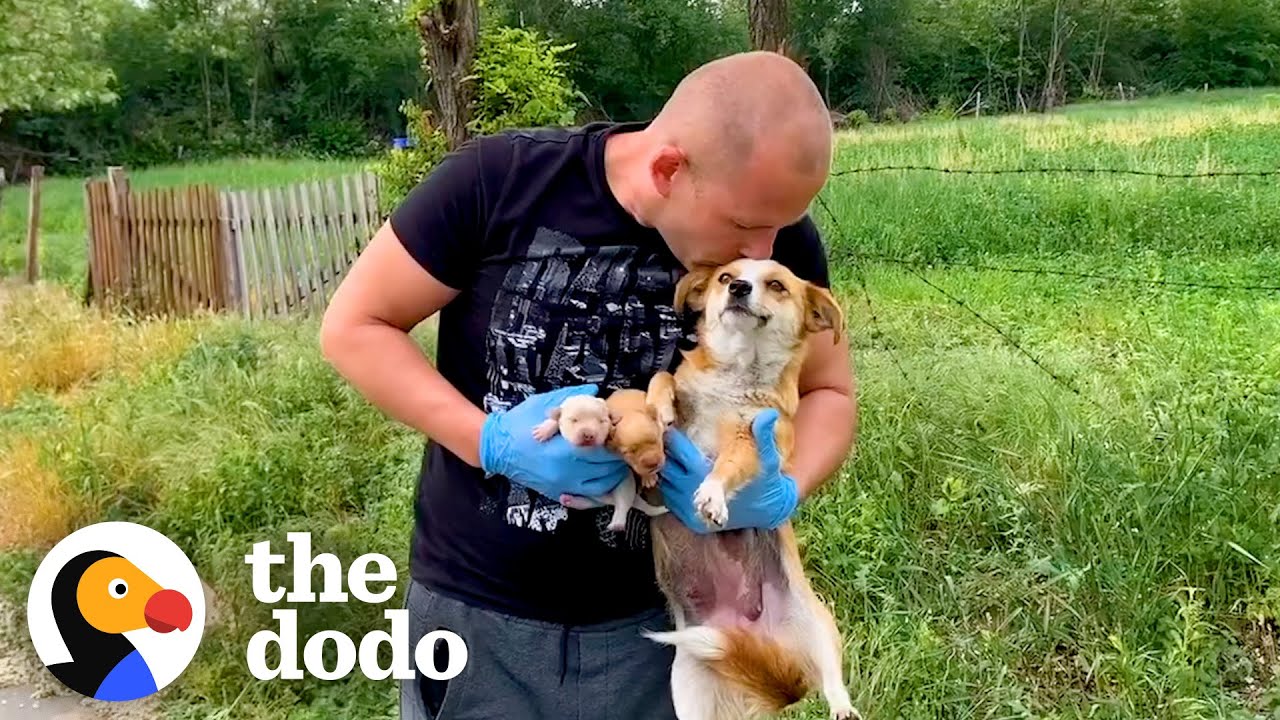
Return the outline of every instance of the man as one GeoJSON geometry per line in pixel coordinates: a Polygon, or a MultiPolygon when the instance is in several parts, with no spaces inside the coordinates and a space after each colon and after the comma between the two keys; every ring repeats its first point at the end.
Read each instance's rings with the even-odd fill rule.
{"type": "MultiPolygon", "coordinates": [[[[823,245],[805,211],[828,177],[832,152],[831,121],[820,95],[800,66],[776,53],[743,53],[709,63],[687,76],[652,122],[511,131],[473,140],[446,157],[379,229],[333,297],[320,338],[326,358],[376,407],[429,437],[419,478],[408,594],[412,642],[438,627],[456,631],[468,645],[467,665],[449,682],[419,677],[401,684],[401,717],[438,720],[509,718],[667,720],[674,717],[668,687],[672,650],[642,638],[639,631],[670,626],[654,577],[647,519],[636,510],[623,534],[607,530],[611,509],[569,510],[558,503],[559,494],[598,495],[625,479],[628,468],[610,450],[573,448],[562,438],[533,442],[530,430],[568,395],[644,386],[656,371],[674,368],[691,323],[671,310],[675,283],[693,265],[772,256],[814,282],[828,283],[823,245]],[[429,363],[407,331],[439,311],[437,364],[429,363]]],[[[854,439],[856,410],[847,345],[818,336],[802,375],[794,474],[758,478],[763,489],[729,509],[742,523],[774,527],[841,465],[854,439]]],[[[688,499],[700,478],[664,471],[663,497],[688,499]]],[[[674,442],[668,466],[697,467],[688,442],[674,442]]],[[[446,667],[447,645],[437,643],[437,668],[446,667]]]]}

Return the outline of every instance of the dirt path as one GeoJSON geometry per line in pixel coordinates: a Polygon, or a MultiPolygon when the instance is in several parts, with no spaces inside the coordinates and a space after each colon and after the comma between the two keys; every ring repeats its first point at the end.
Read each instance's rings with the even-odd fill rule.
{"type": "Polygon", "coordinates": [[[25,610],[0,596],[0,720],[155,720],[161,716],[154,702],[148,699],[124,703],[111,703],[83,698],[64,687],[43,667],[33,649],[26,629],[25,610]]]}

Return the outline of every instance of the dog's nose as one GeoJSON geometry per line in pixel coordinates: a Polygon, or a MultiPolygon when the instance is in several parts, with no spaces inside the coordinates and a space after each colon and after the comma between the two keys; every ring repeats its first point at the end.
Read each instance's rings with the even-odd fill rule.
{"type": "Polygon", "coordinates": [[[729,294],[735,297],[745,297],[751,293],[751,282],[740,280],[733,280],[729,285],[729,294]]]}

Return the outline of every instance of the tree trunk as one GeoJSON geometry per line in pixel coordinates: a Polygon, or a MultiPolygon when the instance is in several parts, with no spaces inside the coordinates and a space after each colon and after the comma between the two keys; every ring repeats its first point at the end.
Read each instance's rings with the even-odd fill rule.
{"type": "Polygon", "coordinates": [[[1111,20],[1110,3],[1104,0],[1102,8],[1103,16],[1098,38],[1093,55],[1091,59],[1089,81],[1090,88],[1100,92],[1102,84],[1102,77],[1105,58],[1106,46],[1108,39],[1111,20]]]}
{"type": "Polygon", "coordinates": [[[470,136],[467,126],[470,120],[471,104],[474,92],[471,82],[465,79],[470,73],[478,42],[479,15],[477,0],[440,0],[430,9],[418,15],[417,26],[426,56],[426,68],[431,78],[440,115],[439,121],[451,149],[465,142],[470,136]]]}
{"type": "Polygon", "coordinates": [[[1024,88],[1025,49],[1027,34],[1027,15],[1025,5],[1025,0],[1019,0],[1020,25],[1019,30],[1019,44],[1017,66],[1017,77],[1016,100],[1019,108],[1024,114],[1027,110],[1027,105],[1025,101],[1024,88]]]}
{"type": "Polygon", "coordinates": [[[1065,15],[1062,0],[1056,0],[1055,4],[1053,25],[1046,74],[1046,80],[1042,96],[1042,110],[1047,112],[1065,101],[1065,59],[1067,42],[1074,29],[1074,25],[1065,15]]]}
{"type": "Polygon", "coordinates": [[[786,0],[748,0],[748,8],[751,49],[770,51],[786,54],[787,39],[789,32],[786,0]]]}

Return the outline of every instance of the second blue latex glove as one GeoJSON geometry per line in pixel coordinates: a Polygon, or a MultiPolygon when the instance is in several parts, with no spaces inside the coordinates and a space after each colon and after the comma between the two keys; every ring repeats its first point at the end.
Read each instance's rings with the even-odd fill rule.
{"type": "Polygon", "coordinates": [[[705,523],[695,508],[694,496],[703,481],[713,468],[714,462],[702,453],[685,434],[673,428],[667,431],[667,462],[659,473],[659,487],[666,507],[689,528],[700,535],[714,531],[748,528],[776,529],[792,516],[799,504],[799,489],[794,479],[781,472],[781,459],[776,446],[775,431],[778,414],[773,408],[760,412],[753,420],[752,429],[759,455],[760,473],[727,501],[728,519],[723,527],[714,528],[705,523]]]}
{"type": "Polygon", "coordinates": [[[558,499],[563,494],[593,497],[608,493],[629,476],[630,469],[622,457],[602,446],[581,447],[574,445],[558,433],[543,443],[532,436],[534,427],[548,418],[548,412],[573,395],[586,394],[595,395],[599,389],[593,384],[569,387],[530,396],[509,410],[490,413],[482,426],[479,448],[480,466],[488,475],[497,474],[552,499],[558,499]]]}

